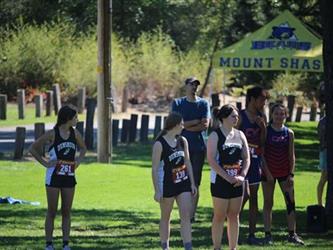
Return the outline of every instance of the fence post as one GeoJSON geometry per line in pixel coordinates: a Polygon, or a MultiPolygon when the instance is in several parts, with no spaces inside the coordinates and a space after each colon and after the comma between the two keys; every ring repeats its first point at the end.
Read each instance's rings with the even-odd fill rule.
{"type": "Polygon", "coordinates": [[[112,144],[115,148],[118,144],[119,132],[119,120],[112,120],[112,144]]]}
{"type": "Polygon", "coordinates": [[[155,116],[155,120],[154,135],[154,139],[155,139],[161,130],[162,121],[162,117],[160,116],[155,116]]]}
{"type": "MultiPolygon", "coordinates": [[[[34,126],[34,137],[35,141],[41,136],[45,133],[45,124],[43,123],[35,123],[34,126]]],[[[40,154],[44,156],[45,154],[45,150],[43,145],[41,148],[37,149],[38,150],[40,154]]]]}
{"type": "Polygon", "coordinates": [[[242,102],[236,102],[236,106],[239,111],[243,110],[242,109],[242,102]]]}
{"type": "Polygon", "coordinates": [[[214,93],[212,94],[211,95],[212,103],[212,107],[219,107],[220,105],[219,93],[214,93]]]}
{"type": "Polygon", "coordinates": [[[147,142],[148,140],[149,121],[149,115],[142,115],[141,121],[140,138],[140,142],[147,142]]]}
{"type": "Polygon", "coordinates": [[[7,116],[6,118],[7,110],[7,95],[3,94],[0,94],[0,120],[6,120],[7,116]]]}
{"type": "Polygon", "coordinates": [[[130,130],[129,135],[129,142],[132,143],[130,142],[135,142],[136,138],[137,130],[137,125],[138,115],[136,114],[131,114],[130,130]]]}
{"type": "Polygon", "coordinates": [[[18,118],[20,119],[24,119],[25,117],[25,90],[23,89],[18,89],[17,92],[18,109],[18,118]]]}
{"type": "Polygon", "coordinates": [[[130,121],[129,119],[123,119],[122,123],[121,138],[121,142],[123,143],[127,143],[129,138],[130,121]]]}
{"type": "Polygon", "coordinates": [[[84,122],[83,121],[79,121],[78,123],[77,121],[76,128],[80,133],[83,138],[84,138],[84,122]]]}
{"type": "Polygon", "coordinates": [[[92,98],[88,98],[87,101],[87,106],[86,123],[85,138],[85,142],[88,150],[89,149],[93,149],[94,143],[94,126],[93,128],[94,120],[94,116],[96,105],[96,101],[92,98]]]}
{"type": "Polygon", "coordinates": [[[43,99],[42,95],[35,95],[34,99],[35,105],[35,116],[37,117],[41,117],[42,112],[43,108],[43,99]]]}
{"type": "Polygon", "coordinates": [[[314,121],[316,120],[317,112],[317,107],[316,103],[314,103],[311,105],[310,112],[310,121],[314,121]]]}
{"type": "Polygon", "coordinates": [[[51,116],[52,111],[53,107],[53,92],[52,90],[48,90],[47,92],[46,90],[46,116],[51,116]]]}
{"type": "Polygon", "coordinates": [[[61,107],[61,95],[60,88],[59,84],[53,84],[52,87],[53,91],[54,103],[54,110],[56,115],[57,115],[61,107]]]}
{"type": "Polygon", "coordinates": [[[287,103],[288,101],[287,108],[288,106],[289,115],[286,120],[288,122],[292,121],[293,112],[295,104],[295,96],[291,95],[288,95],[287,98],[287,103]]]}
{"type": "Polygon", "coordinates": [[[303,113],[303,108],[304,107],[300,106],[298,107],[297,108],[296,113],[296,117],[295,122],[300,122],[301,121],[302,111],[303,113]]]}
{"type": "Polygon", "coordinates": [[[84,87],[82,87],[78,89],[77,105],[78,111],[79,114],[83,113],[85,107],[86,93],[86,88],[84,87]]]}
{"type": "Polygon", "coordinates": [[[15,146],[14,153],[14,159],[17,160],[22,159],[24,150],[25,139],[26,133],[26,128],[24,127],[17,127],[16,130],[15,146]]]}

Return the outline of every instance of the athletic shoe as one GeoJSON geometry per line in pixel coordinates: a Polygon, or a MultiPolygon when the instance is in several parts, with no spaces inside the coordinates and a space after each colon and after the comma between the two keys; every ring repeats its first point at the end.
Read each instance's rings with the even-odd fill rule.
{"type": "Polygon", "coordinates": [[[267,245],[273,245],[273,241],[272,236],[265,236],[264,240],[264,244],[267,245]]]}
{"type": "Polygon", "coordinates": [[[296,245],[304,245],[304,243],[302,239],[295,233],[295,235],[294,233],[291,237],[289,234],[288,238],[288,242],[292,243],[296,245]]]}
{"type": "Polygon", "coordinates": [[[65,245],[63,248],[63,250],[70,250],[72,249],[68,246],[70,245],[65,245]]]}
{"type": "Polygon", "coordinates": [[[247,240],[247,243],[250,245],[263,245],[263,241],[261,239],[257,238],[254,236],[249,236],[247,240]]]}
{"type": "Polygon", "coordinates": [[[54,246],[52,244],[47,246],[46,245],[45,250],[55,250],[54,246]]]}

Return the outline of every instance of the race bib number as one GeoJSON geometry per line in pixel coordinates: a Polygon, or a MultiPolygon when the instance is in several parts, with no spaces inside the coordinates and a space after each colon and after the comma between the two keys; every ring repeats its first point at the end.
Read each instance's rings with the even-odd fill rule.
{"type": "Polygon", "coordinates": [[[234,164],[232,165],[224,165],[223,167],[225,171],[226,171],[228,175],[233,177],[239,175],[240,171],[240,165],[238,164],[234,164]]]}
{"type": "Polygon", "coordinates": [[[74,176],[75,174],[75,162],[67,161],[58,161],[56,165],[56,173],[57,175],[66,176],[74,176]]]}
{"type": "Polygon", "coordinates": [[[179,183],[188,179],[187,169],[185,165],[183,165],[180,167],[172,169],[172,175],[173,181],[175,184],[179,183]]]}

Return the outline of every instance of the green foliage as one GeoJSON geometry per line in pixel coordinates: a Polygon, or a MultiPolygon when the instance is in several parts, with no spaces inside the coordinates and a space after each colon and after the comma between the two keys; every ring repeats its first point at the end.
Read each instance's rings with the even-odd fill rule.
{"type": "Polygon", "coordinates": [[[273,98],[274,99],[278,99],[282,97],[285,97],[289,95],[296,95],[296,91],[298,90],[300,85],[305,79],[305,78],[304,74],[300,73],[295,73],[285,72],[285,73],[278,75],[273,81],[273,88],[270,92],[270,93],[273,98]]]}
{"type": "Polygon", "coordinates": [[[16,94],[16,89],[24,87],[43,88],[49,87],[53,83],[58,82],[59,78],[60,68],[66,57],[72,49],[73,44],[71,35],[73,31],[71,26],[66,24],[61,24],[57,25],[43,25],[39,27],[26,25],[18,27],[14,30],[6,32],[6,37],[0,45],[2,60],[0,64],[0,91],[8,94],[10,98],[16,94]]]}

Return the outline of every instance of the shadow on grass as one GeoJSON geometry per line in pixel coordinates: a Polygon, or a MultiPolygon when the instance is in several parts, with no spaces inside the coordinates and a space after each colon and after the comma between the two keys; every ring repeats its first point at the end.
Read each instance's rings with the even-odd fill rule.
{"type": "MultiPolygon", "coordinates": [[[[156,215],[148,212],[125,210],[81,209],[74,209],[72,215],[72,221],[71,240],[73,249],[145,249],[154,248],[158,249],[159,243],[159,237],[158,228],[159,220],[156,215]]],[[[43,230],[43,223],[46,210],[38,208],[33,208],[26,206],[13,206],[5,205],[0,207],[0,235],[1,239],[0,244],[0,249],[31,249],[42,248],[44,243],[43,230]]],[[[208,207],[199,207],[197,214],[196,221],[193,225],[193,246],[197,249],[211,248],[211,228],[212,208],[208,207]]],[[[298,231],[305,241],[307,246],[313,249],[329,249],[332,244],[331,241],[333,235],[332,231],[328,234],[306,234],[306,212],[303,210],[297,213],[298,231]]],[[[273,214],[273,223],[272,232],[275,244],[271,249],[280,249],[293,248],[291,244],[286,244],[286,234],[287,236],[285,210],[275,210],[273,214]]],[[[179,219],[173,219],[171,222],[171,237],[170,246],[182,248],[182,244],[179,231],[179,219]]],[[[248,214],[247,210],[242,213],[240,232],[240,238],[243,243],[247,236],[248,228],[247,218],[248,214]]],[[[258,236],[263,236],[263,230],[262,221],[260,215],[258,226],[258,236]]],[[[56,219],[56,234],[60,236],[60,215],[56,219]]],[[[61,237],[57,236],[54,241],[57,247],[61,244],[61,237]]],[[[227,244],[226,233],[226,229],[223,239],[223,245],[227,244]]],[[[249,249],[253,247],[244,244],[241,249],[249,249]]],[[[173,213],[178,213],[174,209],[173,213]]]]}

